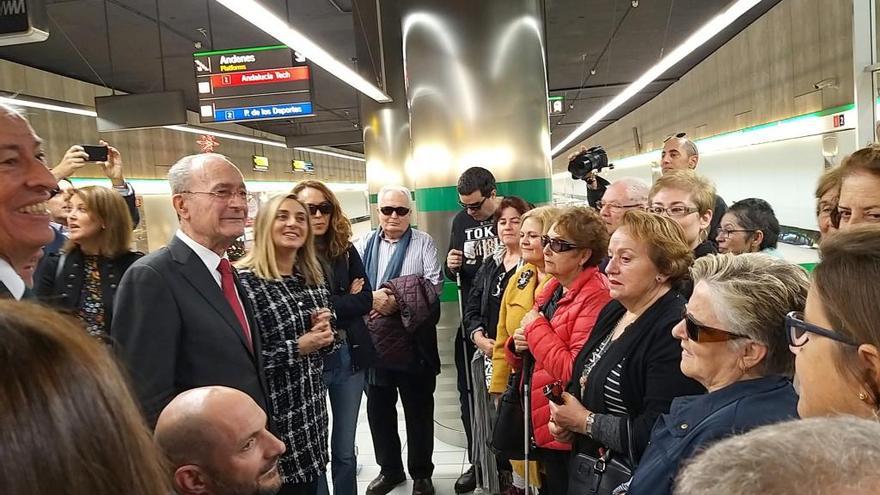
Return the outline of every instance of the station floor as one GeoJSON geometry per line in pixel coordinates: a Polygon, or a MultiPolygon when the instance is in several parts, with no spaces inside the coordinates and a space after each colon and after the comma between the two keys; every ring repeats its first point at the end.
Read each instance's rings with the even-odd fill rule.
{"type": "MultiPolygon", "coordinates": [[[[456,480],[467,467],[466,453],[464,448],[449,445],[435,438],[433,461],[435,467],[432,479],[436,495],[454,495],[453,486],[456,480]]],[[[358,490],[359,495],[365,494],[368,484],[379,474],[380,468],[377,463],[366,412],[366,397],[364,396],[361,403],[356,434],[356,443],[358,451],[358,464],[362,466],[357,476],[358,490]]],[[[402,448],[402,461],[406,466],[406,454],[407,450],[405,425],[401,402],[399,400],[397,405],[398,423],[398,433],[400,437],[402,448]]],[[[408,478],[406,483],[395,488],[389,495],[412,495],[412,480],[408,478]]]]}

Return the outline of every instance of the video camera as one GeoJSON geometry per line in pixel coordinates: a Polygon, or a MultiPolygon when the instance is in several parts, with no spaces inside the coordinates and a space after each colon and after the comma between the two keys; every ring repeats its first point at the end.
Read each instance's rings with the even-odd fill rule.
{"type": "Polygon", "coordinates": [[[579,153],[570,159],[568,166],[568,171],[572,174],[572,178],[576,180],[586,180],[593,173],[597,173],[606,168],[613,169],[614,165],[608,163],[608,159],[607,154],[601,146],[595,146],[579,153]]]}

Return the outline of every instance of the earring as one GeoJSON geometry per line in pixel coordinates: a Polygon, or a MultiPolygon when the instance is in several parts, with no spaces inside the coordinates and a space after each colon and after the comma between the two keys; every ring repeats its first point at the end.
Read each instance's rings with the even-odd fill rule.
{"type": "Polygon", "coordinates": [[[867,402],[868,396],[868,394],[863,391],[859,393],[858,397],[861,401],[866,402],[867,402]]]}

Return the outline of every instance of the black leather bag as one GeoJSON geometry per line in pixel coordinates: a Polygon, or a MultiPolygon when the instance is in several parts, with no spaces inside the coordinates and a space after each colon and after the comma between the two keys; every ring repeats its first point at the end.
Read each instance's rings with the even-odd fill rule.
{"type": "Polygon", "coordinates": [[[629,458],[611,450],[607,449],[602,456],[598,457],[580,453],[571,458],[569,469],[568,495],[610,495],[615,488],[631,479],[635,464],[632,457],[633,446],[632,445],[631,424],[626,424],[629,458]]]}
{"type": "Polygon", "coordinates": [[[510,374],[507,387],[500,400],[496,419],[490,443],[490,447],[497,456],[512,460],[523,460],[525,456],[522,433],[525,427],[525,418],[522,397],[519,386],[521,373],[515,371],[510,374]]]}

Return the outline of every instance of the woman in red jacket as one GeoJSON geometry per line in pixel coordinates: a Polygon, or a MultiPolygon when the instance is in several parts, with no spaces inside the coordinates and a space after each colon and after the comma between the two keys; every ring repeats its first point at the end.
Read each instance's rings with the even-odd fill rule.
{"type": "Polygon", "coordinates": [[[542,461],[545,473],[543,485],[550,495],[566,494],[568,453],[571,446],[554,440],[548,429],[550,414],[548,399],[543,394],[544,386],[558,382],[565,384],[571,377],[574,360],[590,334],[600,310],[610,301],[608,281],[597,267],[607,251],[609,237],[602,221],[594,210],[582,206],[565,209],[543,239],[545,272],[553,277],[537,297],[535,306],[522,320],[520,328],[516,329],[508,344],[509,359],[515,367],[526,364],[525,379],[530,380],[531,419],[533,444],[538,447],[533,456],[542,461]]]}

